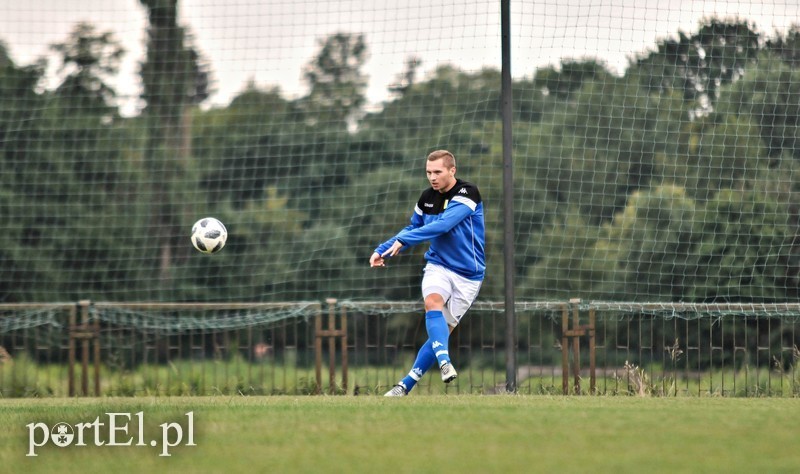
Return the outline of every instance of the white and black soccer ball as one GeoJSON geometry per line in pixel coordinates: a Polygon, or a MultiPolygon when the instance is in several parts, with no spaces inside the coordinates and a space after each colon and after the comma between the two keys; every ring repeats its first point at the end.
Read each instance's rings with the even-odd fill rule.
{"type": "Polygon", "coordinates": [[[227,240],[227,231],[222,222],[215,218],[211,217],[207,217],[197,221],[193,226],[191,238],[193,246],[202,253],[211,254],[218,252],[223,248],[227,240]]]}

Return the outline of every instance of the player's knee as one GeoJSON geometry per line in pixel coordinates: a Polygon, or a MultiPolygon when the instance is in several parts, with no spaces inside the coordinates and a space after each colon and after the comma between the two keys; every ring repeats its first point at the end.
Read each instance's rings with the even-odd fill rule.
{"type": "Polygon", "coordinates": [[[433,293],[428,295],[425,299],[425,310],[428,311],[442,310],[444,307],[444,300],[442,296],[435,293],[433,293]]]}

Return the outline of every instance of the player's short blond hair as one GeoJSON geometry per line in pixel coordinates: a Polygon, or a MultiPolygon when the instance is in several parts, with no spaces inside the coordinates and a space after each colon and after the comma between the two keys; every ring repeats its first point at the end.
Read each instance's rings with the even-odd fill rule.
{"type": "Polygon", "coordinates": [[[437,150],[430,153],[427,158],[428,161],[435,161],[441,159],[445,160],[444,161],[443,165],[447,168],[452,168],[456,166],[456,161],[454,155],[450,152],[446,150],[437,150]]]}

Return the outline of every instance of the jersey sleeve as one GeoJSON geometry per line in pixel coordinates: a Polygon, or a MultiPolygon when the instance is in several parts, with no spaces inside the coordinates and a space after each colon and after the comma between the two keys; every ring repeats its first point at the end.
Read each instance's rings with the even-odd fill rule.
{"type": "Polygon", "coordinates": [[[449,231],[459,223],[472,214],[478,204],[471,200],[459,199],[457,196],[452,199],[450,204],[440,218],[434,221],[420,227],[410,228],[406,228],[395,236],[395,240],[399,240],[405,246],[410,247],[432,239],[449,231]]]}
{"type": "Polygon", "coordinates": [[[392,246],[397,239],[397,235],[401,233],[422,227],[425,224],[422,216],[422,211],[418,201],[411,216],[409,225],[404,228],[400,233],[381,244],[374,250],[377,254],[382,254],[392,246]]]}

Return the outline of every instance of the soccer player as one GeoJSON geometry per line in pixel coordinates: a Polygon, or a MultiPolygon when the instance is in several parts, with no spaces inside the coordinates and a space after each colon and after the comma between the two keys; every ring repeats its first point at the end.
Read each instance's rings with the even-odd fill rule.
{"type": "Polygon", "coordinates": [[[411,371],[390,390],[384,396],[405,396],[434,364],[438,365],[443,383],[449,383],[458,376],[449,356],[449,336],[477,297],[485,274],[485,232],[482,200],[477,187],[473,184],[456,178],[456,162],[453,154],[445,150],[438,150],[427,155],[426,174],[431,187],[423,192],[414,209],[410,224],[393,237],[377,247],[370,259],[370,267],[384,267],[387,258],[396,256],[402,250],[429,240],[430,245],[425,255],[426,264],[421,286],[425,309],[428,339],[419,350],[411,371]]]}

